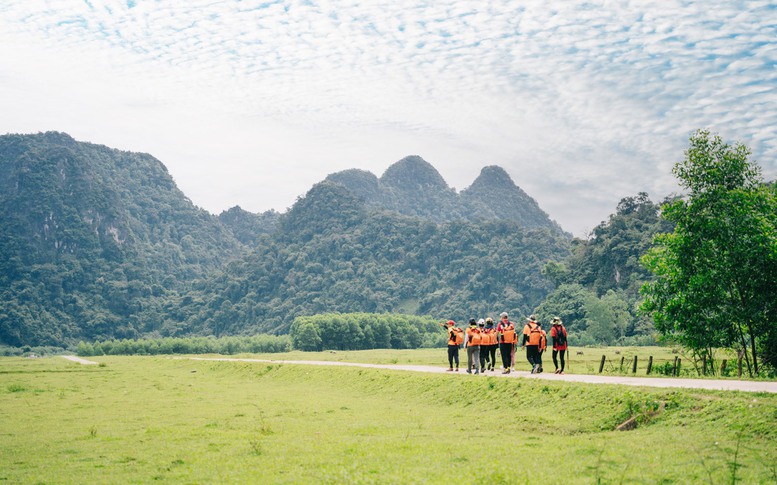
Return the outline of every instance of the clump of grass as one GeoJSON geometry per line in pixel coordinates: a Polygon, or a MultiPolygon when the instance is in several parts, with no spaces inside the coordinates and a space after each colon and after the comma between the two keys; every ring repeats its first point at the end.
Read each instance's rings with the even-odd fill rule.
{"type": "Polygon", "coordinates": [[[620,415],[615,417],[618,423],[615,429],[619,431],[633,430],[638,426],[647,424],[656,416],[665,409],[667,403],[650,398],[638,399],[630,392],[626,394],[624,402],[624,408],[620,415]]]}
{"type": "Polygon", "coordinates": [[[257,456],[262,456],[263,452],[262,444],[260,439],[253,439],[249,440],[249,445],[251,449],[253,454],[257,456]]]}
{"type": "Polygon", "coordinates": [[[273,431],[271,426],[263,419],[261,420],[258,431],[262,436],[265,436],[273,434],[273,431]]]}
{"type": "Polygon", "coordinates": [[[7,386],[7,389],[9,393],[23,392],[27,390],[27,389],[24,385],[14,383],[7,386]]]}

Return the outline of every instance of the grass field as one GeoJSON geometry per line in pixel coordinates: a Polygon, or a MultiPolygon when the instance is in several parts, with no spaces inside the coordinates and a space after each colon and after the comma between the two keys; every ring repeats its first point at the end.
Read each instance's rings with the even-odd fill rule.
{"type": "MultiPolygon", "coordinates": [[[[100,366],[83,366],[57,358],[34,359],[0,358],[0,482],[18,483],[475,483],[777,483],[777,395],[730,392],[649,389],[380,370],[234,362],[195,361],[168,357],[99,357],[100,366]],[[614,431],[615,426],[635,416],[638,426],[632,431],[614,431]]],[[[426,351],[391,357],[399,363],[426,363],[426,351]]],[[[366,361],[366,352],[327,354],[366,361]]],[[[439,364],[439,350],[433,354],[439,364]]]]}

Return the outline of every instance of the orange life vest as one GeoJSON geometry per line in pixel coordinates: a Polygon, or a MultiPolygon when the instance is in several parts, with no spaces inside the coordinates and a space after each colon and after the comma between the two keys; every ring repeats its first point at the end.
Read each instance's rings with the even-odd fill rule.
{"type": "Polygon", "coordinates": [[[502,327],[502,343],[516,343],[517,339],[516,338],[515,326],[511,323],[506,327],[502,327]]]}
{"type": "Polygon", "coordinates": [[[449,338],[448,345],[462,345],[464,338],[464,333],[462,329],[457,327],[451,327],[449,330],[449,338]]]}
{"type": "Polygon", "coordinates": [[[493,345],[497,344],[497,336],[495,330],[492,328],[485,328],[483,335],[483,339],[481,343],[483,345],[493,345]]]}
{"type": "Polygon", "coordinates": [[[529,334],[528,332],[529,337],[527,345],[534,346],[540,346],[543,340],[544,332],[538,324],[532,325],[530,323],[529,328],[529,334]]]}
{"type": "Polygon", "coordinates": [[[479,330],[475,328],[468,328],[467,331],[468,338],[467,345],[469,347],[476,346],[480,346],[482,338],[479,330]]]}

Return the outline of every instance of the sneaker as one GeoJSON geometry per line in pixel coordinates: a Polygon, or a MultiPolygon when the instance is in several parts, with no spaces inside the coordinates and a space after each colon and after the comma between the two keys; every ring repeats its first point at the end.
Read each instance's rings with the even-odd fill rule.
{"type": "Polygon", "coordinates": [[[453,370],[453,368],[449,368],[448,370],[447,368],[447,372],[452,372],[453,370]]]}
{"type": "Polygon", "coordinates": [[[557,368],[554,373],[557,374],[561,373],[560,372],[559,368],[558,370],[557,368]]]}
{"type": "Polygon", "coordinates": [[[466,372],[470,374],[473,372],[469,369],[467,369],[466,372]]]}
{"type": "Polygon", "coordinates": [[[510,374],[510,370],[509,368],[505,370],[501,373],[504,374],[510,374]]]}
{"type": "Polygon", "coordinates": [[[540,368],[539,364],[535,364],[532,369],[531,371],[531,375],[532,374],[538,373],[539,368],[540,368]]]}
{"type": "Polygon", "coordinates": [[[479,370],[475,370],[474,373],[474,375],[478,375],[480,373],[479,370]]]}
{"type": "Polygon", "coordinates": [[[543,372],[543,368],[540,366],[537,372],[537,373],[541,373],[543,372]]]}
{"type": "Polygon", "coordinates": [[[458,366],[455,370],[455,372],[458,372],[459,370],[458,366]]]}

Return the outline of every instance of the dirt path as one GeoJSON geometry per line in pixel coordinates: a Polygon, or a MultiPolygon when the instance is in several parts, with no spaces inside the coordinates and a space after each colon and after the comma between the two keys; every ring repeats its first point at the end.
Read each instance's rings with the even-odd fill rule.
{"type": "MultiPolygon", "coordinates": [[[[601,384],[615,384],[632,386],[718,390],[777,393],[777,382],[728,380],[635,377],[574,374],[557,375],[553,374],[531,374],[527,372],[518,371],[505,375],[500,372],[488,372],[482,375],[504,378],[526,378],[553,381],[562,381],[601,384]]],[[[233,358],[201,358],[193,357],[192,360],[204,360],[242,362],[250,362],[303,365],[336,366],[345,366],[433,373],[448,373],[446,368],[442,367],[415,365],[396,365],[322,361],[300,361],[233,358]]],[[[463,371],[456,373],[449,373],[458,376],[468,376],[476,379],[480,376],[470,376],[463,371]]]]}
{"type": "Polygon", "coordinates": [[[62,357],[68,360],[84,365],[98,365],[99,363],[94,361],[90,361],[76,356],[68,355],[63,355],[62,357]]]}

